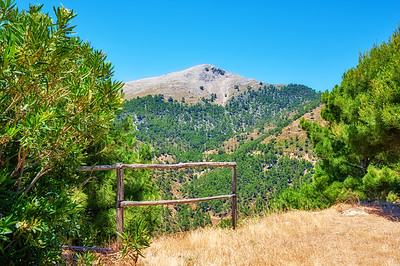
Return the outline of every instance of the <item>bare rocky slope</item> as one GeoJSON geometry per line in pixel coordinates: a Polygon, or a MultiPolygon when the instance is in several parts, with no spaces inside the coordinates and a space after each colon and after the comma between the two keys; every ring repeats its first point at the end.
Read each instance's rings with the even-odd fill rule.
{"type": "Polygon", "coordinates": [[[270,85],[253,79],[248,79],[236,74],[229,73],[222,69],[209,64],[203,64],[181,71],[168,74],[162,76],[149,78],[126,82],[123,88],[125,95],[125,99],[129,100],[138,96],[141,97],[148,95],[154,95],[163,94],[165,98],[171,97],[176,100],[181,101],[183,97],[186,103],[195,103],[201,100],[201,98],[210,99],[212,94],[217,95],[213,103],[225,105],[232,96],[240,93],[247,89],[248,85],[254,88],[261,85],[270,85]]]}

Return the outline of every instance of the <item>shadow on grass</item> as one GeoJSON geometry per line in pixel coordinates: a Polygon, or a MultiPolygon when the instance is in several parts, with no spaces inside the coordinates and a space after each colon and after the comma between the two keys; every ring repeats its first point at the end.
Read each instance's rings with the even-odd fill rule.
{"type": "Polygon", "coordinates": [[[384,217],[392,221],[396,222],[400,222],[400,205],[398,205],[391,203],[386,203],[366,202],[361,202],[360,205],[363,206],[369,207],[368,212],[374,214],[384,217]]]}

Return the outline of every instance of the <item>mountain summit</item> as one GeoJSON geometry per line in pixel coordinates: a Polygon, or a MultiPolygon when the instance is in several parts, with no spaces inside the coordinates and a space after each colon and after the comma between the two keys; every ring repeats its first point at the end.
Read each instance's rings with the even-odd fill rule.
{"type": "Polygon", "coordinates": [[[203,64],[181,71],[168,74],[161,76],[126,82],[123,88],[125,95],[125,99],[129,100],[138,96],[141,97],[148,95],[154,95],[163,94],[165,98],[171,97],[176,100],[181,101],[184,97],[186,103],[194,103],[199,102],[202,98],[209,99],[213,93],[216,97],[213,103],[225,105],[231,97],[244,91],[249,86],[256,88],[256,86],[267,85],[253,79],[248,79],[236,74],[229,73],[222,69],[209,64],[203,64]]]}

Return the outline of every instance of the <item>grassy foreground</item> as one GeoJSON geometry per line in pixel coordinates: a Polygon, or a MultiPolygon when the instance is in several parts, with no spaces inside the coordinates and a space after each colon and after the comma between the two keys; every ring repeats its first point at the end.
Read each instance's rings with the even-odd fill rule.
{"type": "MultiPolygon", "coordinates": [[[[144,251],[145,258],[139,258],[137,265],[287,265],[400,265],[400,207],[393,204],[360,205],[338,204],[328,209],[320,211],[291,211],[284,213],[273,213],[266,216],[243,220],[237,231],[211,227],[167,235],[154,239],[150,247],[144,251]]],[[[127,255],[124,259],[117,253],[110,256],[101,256],[96,258],[93,264],[112,265],[134,265],[135,261],[127,255]]]]}
{"type": "Polygon", "coordinates": [[[150,248],[145,251],[146,258],[139,258],[138,265],[328,265],[395,265],[400,264],[400,208],[393,205],[376,205],[372,206],[360,205],[337,205],[332,208],[317,212],[295,211],[279,214],[272,214],[262,218],[250,219],[245,221],[236,232],[229,229],[209,228],[163,236],[154,240],[150,248]]]}

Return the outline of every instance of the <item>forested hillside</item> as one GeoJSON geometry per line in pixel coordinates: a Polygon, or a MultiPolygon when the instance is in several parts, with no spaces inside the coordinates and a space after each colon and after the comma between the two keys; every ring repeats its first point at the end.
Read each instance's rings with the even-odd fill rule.
{"type": "MultiPolygon", "coordinates": [[[[291,136],[284,141],[269,137],[278,136],[281,129],[319,105],[321,94],[303,85],[291,84],[278,88],[272,85],[255,88],[248,87],[247,91],[234,97],[224,106],[214,104],[214,96],[194,105],[169,99],[164,99],[163,95],[140,97],[125,102],[123,111],[119,116],[119,122],[130,118],[137,127],[135,135],[142,142],[151,143],[156,152],[156,157],[163,163],[173,163],[193,161],[235,161],[238,166],[238,192],[239,214],[241,216],[257,213],[268,207],[269,202],[287,187],[299,187],[301,182],[309,182],[313,171],[313,163],[302,158],[289,158],[284,151],[287,144],[302,150],[307,149],[309,144],[291,136]],[[223,147],[223,143],[234,136],[237,141],[229,154],[223,147]],[[254,137],[246,138],[247,134],[255,130],[259,133],[254,137]],[[206,152],[212,149],[218,151],[215,153],[206,152]],[[268,142],[263,141],[268,137],[268,142]]],[[[154,171],[162,199],[205,197],[231,193],[231,169],[206,169],[189,169],[177,171],[154,171]]],[[[222,218],[230,218],[230,204],[228,200],[219,200],[191,206],[185,205],[176,205],[164,208],[160,232],[184,230],[218,221],[222,218]]]]}
{"type": "Polygon", "coordinates": [[[289,118],[298,117],[318,104],[321,95],[306,86],[291,84],[278,89],[272,85],[256,88],[249,87],[247,91],[231,99],[226,106],[211,104],[214,100],[214,95],[209,99],[203,99],[202,103],[190,105],[172,100],[172,98],[166,99],[161,95],[138,98],[125,102],[123,111],[119,116],[119,120],[131,116],[137,128],[136,136],[139,140],[151,144],[160,153],[182,154],[189,151],[188,158],[180,157],[183,161],[196,159],[196,155],[190,154],[194,149],[196,154],[219,147],[222,143],[235,135],[257,128],[263,129],[265,125],[276,127],[282,126],[289,118]]]}
{"type": "MultiPolygon", "coordinates": [[[[233,161],[237,163],[238,186],[237,186],[239,217],[245,217],[252,214],[256,214],[268,208],[273,199],[288,187],[298,188],[303,183],[310,182],[313,171],[313,164],[305,159],[291,158],[284,156],[282,146],[273,139],[268,145],[259,143],[264,138],[260,138],[246,143],[239,149],[230,155],[226,153],[207,155],[207,160],[216,161],[233,161]]],[[[156,172],[156,180],[163,199],[207,197],[231,193],[232,175],[231,169],[209,169],[199,168],[177,171],[164,171],[156,172]]],[[[221,221],[221,218],[225,219],[230,218],[231,207],[229,199],[206,202],[191,206],[183,205],[176,205],[164,208],[161,232],[171,232],[179,230],[187,230],[191,228],[221,221]]]]}

